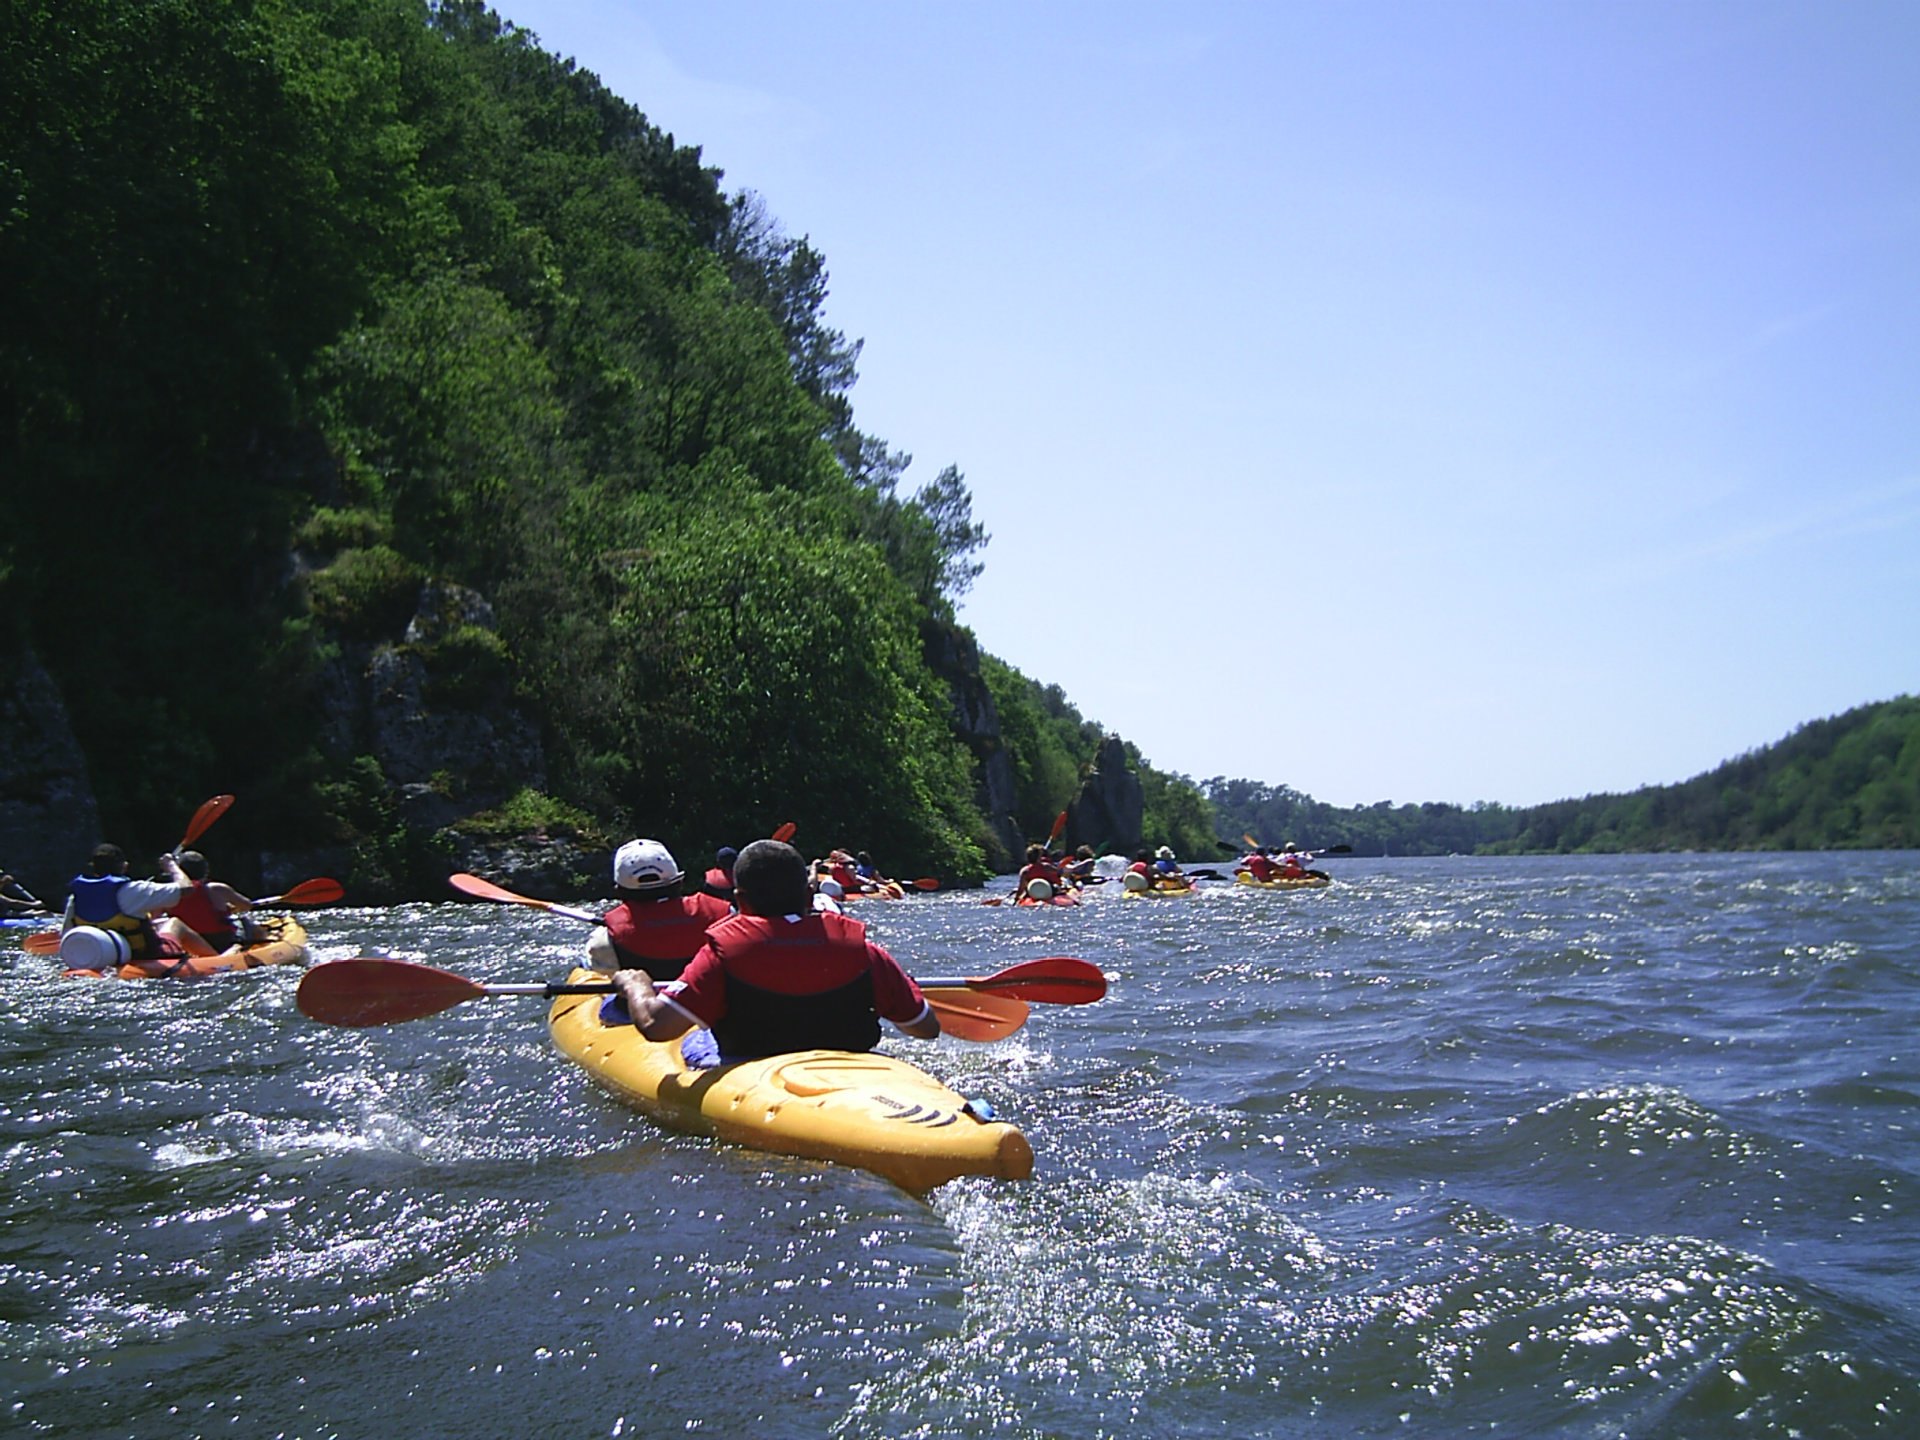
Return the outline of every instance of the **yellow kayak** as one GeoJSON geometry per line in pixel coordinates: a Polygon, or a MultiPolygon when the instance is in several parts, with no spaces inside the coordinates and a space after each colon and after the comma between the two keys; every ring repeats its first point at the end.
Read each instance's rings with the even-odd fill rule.
{"type": "MultiPolygon", "coordinates": [[[[967,1173],[1022,1180],[1032,1172],[1033,1154],[1027,1139],[1015,1125],[977,1118],[963,1097],[907,1062],[880,1055],[816,1049],[697,1070],[686,1065],[679,1042],[650,1042],[630,1025],[604,1025],[600,1019],[601,995],[558,997],[548,1020],[555,1044],[599,1085],[665,1125],[770,1152],[836,1161],[877,1173],[920,1194],[967,1173]]],[[[605,978],[585,969],[574,971],[570,983],[605,978]]]]}
{"type": "Polygon", "coordinates": [[[1285,877],[1264,881],[1255,878],[1250,872],[1237,871],[1234,878],[1237,884],[1253,887],[1278,890],[1289,889],[1324,888],[1330,884],[1330,876],[1312,873],[1296,877],[1285,877]]]}
{"type": "Polygon", "coordinates": [[[1197,886],[1190,884],[1172,885],[1156,884],[1152,888],[1141,890],[1123,887],[1122,894],[1127,899],[1147,899],[1180,897],[1189,896],[1196,893],[1197,886]]]}

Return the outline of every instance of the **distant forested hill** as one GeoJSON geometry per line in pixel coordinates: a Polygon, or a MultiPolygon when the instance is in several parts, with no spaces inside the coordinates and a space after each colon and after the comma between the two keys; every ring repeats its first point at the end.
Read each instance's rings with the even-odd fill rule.
{"type": "Polygon", "coordinates": [[[1920,699],[1904,696],[1805,724],[1777,743],[1746,754],[1682,783],[1518,809],[1483,803],[1469,808],[1443,804],[1335,808],[1286,788],[1218,777],[1204,783],[1222,837],[1238,840],[1245,831],[1272,845],[1291,840],[1308,847],[1350,842],[1362,854],[1545,853],[1747,849],[1920,848],[1920,699]]]}
{"type": "Polygon", "coordinates": [[[930,654],[966,652],[953,618],[987,538],[956,466],[908,493],[908,455],[856,427],[850,397],[860,345],[825,323],[826,260],[627,101],[470,0],[22,0],[0,31],[0,581],[0,649],[38,657],[59,686],[109,833],[136,849],[169,841],[201,798],[242,792],[222,845],[349,847],[356,874],[389,893],[432,871],[408,837],[512,793],[501,823],[638,828],[699,852],[799,820],[811,844],[866,844],[898,873],[973,878],[1007,856],[1014,808],[1028,824],[1070,799],[1090,727],[1015,717],[1029,739],[1018,796],[991,794],[980,767],[1006,743],[956,702],[974,674],[934,674],[930,654]]]}

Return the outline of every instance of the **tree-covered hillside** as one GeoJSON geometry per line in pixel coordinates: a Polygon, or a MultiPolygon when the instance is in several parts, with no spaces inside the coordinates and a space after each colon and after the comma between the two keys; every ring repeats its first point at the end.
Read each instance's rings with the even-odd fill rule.
{"type": "MultiPolygon", "coordinates": [[[[111,834],[157,844],[210,792],[245,792],[226,838],[270,846],[353,844],[395,886],[408,861],[401,814],[513,788],[516,759],[437,769],[408,788],[356,741],[340,674],[405,686],[418,714],[484,704],[531,715],[543,790],[612,828],[654,830],[697,850],[798,818],[818,843],[864,843],[901,872],[975,878],[1007,848],[923,637],[951,622],[986,540],[957,467],[906,490],[907,455],[857,428],[850,399],[859,347],[825,322],[825,259],[638,110],[470,0],[22,0],[0,36],[0,404],[7,525],[0,527],[0,641],[33,648],[60,685],[111,834]],[[430,593],[453,618],[420,628],[430,593]]],[[[993,693],[1006,696],[1030,829],[1091,750],[1094,727],[1033,724],[1001,673],[988,669],[993,693]]]]}
{"type": "Polygon", "coordinates": [[[1291,840],[1310,847],[1349,842],[1362,854],[1543,853],[1755,849],[1904,848],[1920,846],[1920,698],[1899,697],[1805,724],[1776,744],[1742,755],[1683,783],[1528,807],[1380,804],[1349,809],[1331,807],[1290,789],[1216,777],[1204,783],[1222,835],[1237,840],[1245,831],[1272,845],[1291,840]]]}

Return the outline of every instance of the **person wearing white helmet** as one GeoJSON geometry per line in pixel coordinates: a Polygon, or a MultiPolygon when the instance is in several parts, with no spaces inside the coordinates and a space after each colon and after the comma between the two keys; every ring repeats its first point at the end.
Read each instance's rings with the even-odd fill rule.
{"type": "Polygon", "coordinates": [[[676,979],[705,941],[707,929],[733,912],[725,901],[708,894],[680,895],[681,870],[670,851],[659,841],[644,838],[630,841],[620,847],[613,858],[613,878],[621,898],[587,940],[589,963],[600,970],[644,969],[655,982],[676,979]]]}
{"type": "Polygon", "coordinates": [[[734,870],[740,913],[714,926],[699,954],[689,963],[677,989],[657,993],[643,970],[617,970],[612,979],[635,1026],[651,1041],[671,1041],[700,1026],[712,1031],[722,1058],[733,1060],[819,1048],[863,1052],[872,1050],[880,1038],[879,1019],[886,1018],[908,1035],[931,1040],[940,1034],[939,1020],[916,985],[887,952],[871,943],[858,920],[811,909],[806,861],[783,842],[762,839],[743,849],[734,870]]]}

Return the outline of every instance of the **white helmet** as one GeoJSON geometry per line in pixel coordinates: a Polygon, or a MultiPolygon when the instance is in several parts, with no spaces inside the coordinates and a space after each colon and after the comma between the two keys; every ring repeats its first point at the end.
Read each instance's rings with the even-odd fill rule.
{"type": "Polygon", "coordinates": [[[613,869],[615,884],[620,888],[645,891],[660,889],[677,883],[683,876],[674,858],[664,845],[652,839],[635,839],[621,846],[614,856],[613,869]]]}
{"type": "Polygon", "coordinates": [[[59,954],[64,967],[73,970],[105,970],[127,963],[132,959],[129,943],[123,935],[92,926],[77,925],[67,931],[60,939],[59,954]]]}
{"type": "Polygon", "coordinates": [[[1028,897],[1037,901],[1047,901],[1052,899],[1054,895],[1054,888],[1050,882],[1043,878],[1036,877],[1028,882],[1025,888],[1025,892],[1028,897]]]}

